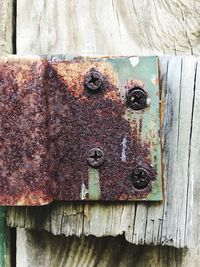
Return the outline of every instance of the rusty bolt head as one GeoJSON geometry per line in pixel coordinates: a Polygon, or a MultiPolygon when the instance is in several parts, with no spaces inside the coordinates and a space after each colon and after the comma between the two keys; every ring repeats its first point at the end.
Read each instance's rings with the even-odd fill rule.
{"type": "Polygon", "coordinates": [[[105,159],[104,153],[102,149],[98,148],[93,148],[88,151],[86,157],[87,155],[87,161],[90,166],[96,168],[102,165],[105,159]]]}
{"type": "Polygon", "coordinates": [[[129,107],[135,110],[139,110],[144,109],[147,105],[147,93],[142,89],[138,87],[130,89],[127,93],[127,96],[126,96],[129,107]]]}
{"type": "Polygon", "coordinates": [[[99,90],[102,86],[103,78],[101,74],[97,71],[96,70],[92,70],[86,75],[84,83],[86,87],[90,90],[95,91],[99,90]]]}
{"type": "Polygon", "coordinates": [[[148,185],[150,181],[149,175],[147,171],[147,170],[143,169],[145,168],[140,167],[136,167],[132,172],[131,176],[131,180],[134,187],[139,190],[145,189],[148,185]]]}

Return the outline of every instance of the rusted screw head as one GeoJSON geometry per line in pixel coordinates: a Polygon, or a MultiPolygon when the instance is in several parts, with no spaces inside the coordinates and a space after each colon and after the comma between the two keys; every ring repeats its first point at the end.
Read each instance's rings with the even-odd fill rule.
{"type": "Polygon", "coordinates": [[[143,189],[147,187],[150,181],[150,180],[147,170],[143,169],[145,168],[140,167],[136,167],[132,172],[131,176],[131,180],[134,187],[139,190],[143,189]]]}
{"type": "Polygon", "coordinates": [[[130,89],[127,94],[127,102],[130,108],[134,109],[135,110],[139,110],[144,109],[147,105],[147,93],[142,89],[138,87],[135,88],[131,89],[130,89]]]}
{"type": "Polygon", "coordinates": [[[98,148],[94,148],[90,149],[87,153],[87,161],[90,166],[93,167],[97,168],[98,167],[102,165],[105,159],[104,153],[102,149],[98,148]]]}
{"type": "Polygon", "coordinates": [[[84,83],[87,88],[93,91],[96,91],[100,89],[102,85],[103,78],[101,74],[97,71],[95,70],[91,70],[89,74],[86,75],[84,83]]]}

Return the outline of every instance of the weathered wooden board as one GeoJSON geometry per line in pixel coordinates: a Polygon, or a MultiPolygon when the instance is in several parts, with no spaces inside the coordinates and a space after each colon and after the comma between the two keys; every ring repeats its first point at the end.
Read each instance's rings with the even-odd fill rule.
{"type": "MultiPolygon", "coordinates": [[[[13,10],[13,4],[12,0],[0,0],[0,56],[5,55],[9,53],[12,53],[13,47],[12,39],[13,33],[13,16],[12,18],[13,10]]],[[[4,207],[0,207],[0,266],[4,267],[4,266],[8,267],[11,265],[10,252],[10,233],[9,229],[6,225],[6,208],[4,207]]]]}
{"type": "Polygon", "coordinates": [[[1,0],[0,3],[0,55],[5,55],[13,52],[13,42],[12,40],[13,36],[13,22],[14,24],[13,17],[13,4],[14,4],[12,0],[1,0]]]}
{"type": "Polygon", "coordinates": [[[138,0],[75,0],[71,1],[59,0],[52,0],[47,2],[46,0],[17,0],[17,54],[64,54],[87,55],[95,56],[96,55],[152,55],[173,54],[177,55],[182,54],[191,54],[198,55],[200,51],[199,32],[199,19],[200,1],[196,0],[156,0],[152,1],[138,0]]]}
{"type": "MultiPolygon", "coordinates": [[[[56,234],[74,235],[91,234],[99,236],[125,234],[126,239],[137,244],[152,243],[156,244],[160,243],[178,246],[182,246],[186,243],[192,246],[199,243],[199,217],[198,213],[199,203],[199,171],[198,167],[199,157],[199,144],[198,140],[200,130],[198,120],[200,95],[197,83],[196,58],[174,59],[163,58],[161,65],[162,79],[166,89],[162,91],[166,96],[166,111],[165,130],[165,148],[166,173],[167,179],[166,188],[168,192],[164,208],[161,204],[147,205],[143,204],[131,205],[109,204],[105,205],[95,204],[82,206],[78,204],[64,203],[41,208],[21,209],[11,209],[8,215],[8,224],[13,225],[18,225],[22,227],[46,229],[56,234]],[[176,73],[183,78],[182,85],[178,81],[176,73]]],[[[17,0],[17,52],[21,54],[54,54],[59,53],[81,55],[117,55],[184,54],[199,54],[200,49],[199,34],[199,1],[189,1],[183,0],[177,1],[167,0],[163,1],[99,0],[94,1],[82,0],[76,1],[53,0],[48,2],[44,0],[39,1],[17,0]]],[[[116,266],[115,255],[117,240],[109,243],[109,247],[114,247],[113,251],[108,249],[102,257],[110,262],[99,261],[98,254],[99,250],[95,250],[96,244],[94,239],[90,239],[88,247],[87,239],[82,240],[81,246],[78,238],[72,241],[73,252],[66,248],[65,242],[70,242],[68,238],[51,236],[41,232],[37,235],[42,241],[42,248],[36,241],[36,232],[27,231],[18,229],[17,265],[21,267],[32,266],[45,266],[45,262],[52,266],[67,265],[64,253],[68,259],[72,258],[76,267],[81,258],[88,259],[92,253],[91,264],[86,262],[86,266],[104,266],[116,266]],[[58,246],[58,254],[51,256],[58,246]]],[[[199,245],[189,250],[178,250],[173,248],[137,246],[131,247],[131,253],[124,244],[124,261],[121,266],[129,266],[127,262],[132,252],[137,260],[136,266],[143,266],[148,263],[151,267],[160,266],[199,267],[199,245]]],[[[98,247],[102,252],[106,242],[101,239],[97,239],[98,247]]],[[[117,253],[117,264],[123,257],[121,253],[117,253]]]]}
{"type": "Polygon", "coordinates": [[[199,59],[192,57],[160,57],[160,71],[162,82],[162,94],[164,99],[163,150],[165,169],[164,175],[166,192],[164,201],[157,204],[147,203],[108,203],[104,204],[98,203],[89,204],[62,203],[58,202],[51,205],[44,207],[10,209],[8,215],[8,221],[10,226],[18,226],[28,228],[36,228],[48,230],[55,234],[75,235],[79,236],[82,234],[100,236],[125,234],[126,240],[135,244],[159,244],[180,247],[191,245],[198,241],[196,237],[196,233],[197,229],[190,226],[198,215],[198,210],[192,208],[199,202],[199,197],[196,193],[197,187],[191,187],[198,182],[198,174],[193,175],[193,164],[192,159],[197,160],[199,156],[196,150],[198,148],[196,131],[198,130],[198,121],[193,127],[194,120],[197,120],[196,109],[199,105],[198,93],[200,81],[200,70],[199,59]]]}
{"type": "MultiPolygon", "coordinates": [[[[151,267],[173,267],[182,266],[186,267],[191,266],[199,266],[198,260],[192,260],[193,254],[184,249],[181,250],[170,247],[135,246],[127,242],[122,236],[118,237],[106,237],[96,238],[91,236],[89,237],[83,237],[79,238],[75,237],[54,236],[50,233],[20,229],[18,231],[18,237],[17,246],[20,251],[17,255],[17,266],[22,267],[31,267],[35,266],[50,267],[112,267],[142,267],[146,266],[151,267]],[[188,253],[188,257],[184,256],[188,253]]],[[[197,255],[198,251],[194,254],[197,255]]]]}

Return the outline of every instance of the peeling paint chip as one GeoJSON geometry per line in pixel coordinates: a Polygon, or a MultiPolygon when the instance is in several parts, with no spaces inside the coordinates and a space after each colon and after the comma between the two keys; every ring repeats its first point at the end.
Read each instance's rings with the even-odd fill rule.
{"type": "Polygon", "coordinates": [[[84,183],[83,182],[81,189],[81,200],[85,200],[87,198],[87,194],[89,193],[88,189],[86,188],[84,183]]]}
{"type": "Polygon", "coordinates": [[[139,57],[130,57],[129,59],[131,63],[132,67],[134,67],[138,65],[139,63],[139,57]]]}

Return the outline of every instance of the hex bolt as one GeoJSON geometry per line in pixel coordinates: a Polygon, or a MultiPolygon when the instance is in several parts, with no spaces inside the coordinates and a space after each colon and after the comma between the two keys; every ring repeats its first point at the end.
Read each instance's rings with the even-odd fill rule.
{"type": "Polygon", "coordinates": [[[126,96],[127,100],[128,106],[134,110],[139,110],[144,109],[147,105],[147,101],[148,97],[146,92],[141,88],[137,87],[131,89],[129,89],[126,96]]]}
{"type": "Polygon", "coordinates": [[[90,90],[92,91],[96,91],[100,89],[102,86],[103,78],[101,74],[102,73],[100,73],[94,69],[92,69],[86,76],[84,81],[84,85],[90,90]]]}
{"type": "Polygon", "coordinates": [[[87,156],[87,163],[92,167],[96,168],[100,167],[103,163],[105,159],[105,156],[103,150],[99,148],[96,147],[91,149],[87,152],[86,158],[87,156]]]}
{"type": "Polygon", "coordinates": [[[139,190],[145,189],[148,185],[150,181],[149,175],[147,171],[147,170],[143,169],[145,168],[140,167],[136,167],[132,172],[131,176],[131,180],[134,187],[139,190]]]}

